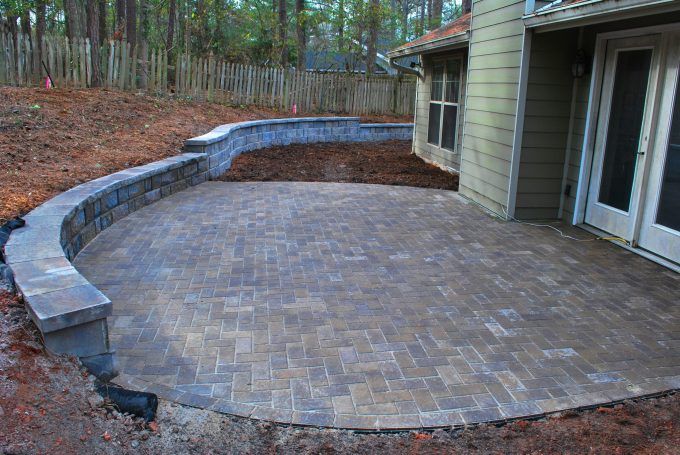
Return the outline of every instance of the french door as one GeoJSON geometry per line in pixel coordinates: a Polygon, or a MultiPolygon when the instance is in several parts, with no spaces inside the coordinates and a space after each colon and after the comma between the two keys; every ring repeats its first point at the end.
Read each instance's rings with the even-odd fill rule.
{"type": "Polygon", "coordinates": [[[611,40],[607,44],[599,114],[591,179],[585,219],[587,223],[627,240],[633,240],[644,172],[640,172],[643,168],[648,145],[654,95],[658,54],[659,35],[611,40]]]}
{"type": "Polygon", "coordinates": [[[667,59],[663,69],[664,75],[660,97],[659,113],[655,135],[655,139],[648,181],[648,189],[645,196],[639,240],[639,246],[680,264],[680,86],[679,82],[680,70],[680,35],[674,35],[667,38],[668,46],[667,59]]]}
{"type": "Polygon", "coordinates": [[[679,42],[675,36],[656,34],[607,41],[591,175],[586,205],[585,222],[600,229],[674,262],[680,262],[680,102],[678,92],[679,42]]]}

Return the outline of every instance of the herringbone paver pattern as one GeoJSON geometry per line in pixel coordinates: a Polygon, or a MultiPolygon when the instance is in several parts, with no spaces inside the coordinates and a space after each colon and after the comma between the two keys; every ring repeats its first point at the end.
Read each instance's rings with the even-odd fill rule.
{"type": "MultiPolygon", "coordinates": [[[[77,257],[77,268],[114,302],[111,337],[126,378],[188,403],[260,418],[345,427],[410,427],[448,425],[500,419],[607,401],[680,386],[680,278],[672,272],[604,241],[579,242],[563,239],[550,230],[499,221],[452,192],[400,187],[342,184],[290,183],[206,183],[169,197],[132,214],[104,232],[77,257]]],[[[589,238],[585,231],[564,227],[572,235],[589,238]]]]}

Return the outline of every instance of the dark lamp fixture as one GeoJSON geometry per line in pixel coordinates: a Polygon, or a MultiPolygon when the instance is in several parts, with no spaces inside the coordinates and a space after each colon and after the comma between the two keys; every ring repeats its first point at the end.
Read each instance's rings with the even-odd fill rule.
{"type": "Polygon", "coordinates": [[[586,73],[588,69],[587,60],[585,53],[582,49],[579,49],[576,54],[574,61],[571,66],[572,76],[575,78],[579,78],[583,77],[586,73]]]}
{"type": "Polygon", "coordinates": [[[414,69],[415,67],[421,68],[422,66],[419,62],[413,61],[410,63],[410,67],[414,69]]]}

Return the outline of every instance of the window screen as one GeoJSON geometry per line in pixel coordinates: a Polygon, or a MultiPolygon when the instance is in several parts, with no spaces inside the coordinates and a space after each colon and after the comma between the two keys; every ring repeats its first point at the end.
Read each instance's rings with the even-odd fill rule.
{"type": "Polygon", "coordinates": [[[443,120],[442,122],[441,147],[451,151],[454,151],[456,139],[456,125],[458,106],[454,105],[444,105],[443,120]]]}
{"type": "Polygon", "coordinates": [[[439,138],[440,126],[441,104],[437,103],[430,103],[429,115],[428,134],[428,142],[435,145],[439,146],[439,138]]]}

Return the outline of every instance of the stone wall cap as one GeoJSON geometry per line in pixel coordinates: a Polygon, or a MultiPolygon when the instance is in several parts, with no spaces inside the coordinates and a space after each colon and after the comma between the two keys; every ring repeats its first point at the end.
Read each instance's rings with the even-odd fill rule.
{"type": "Polygon", "coordinates": [[[289,118],[269,119],[257,120],[233,123],[221,125],[217,127],[205,134],[186,140],[184,145],[209,145],[218,142],[227,138],[230,133],[239,129],[252,126],[267,125],[297,123],[347,121],[359,123],[360,117],[302,117],[300,118],[289,118]]]}
{"type": "Polygon", "coordinates": [[[11,266],[15,264],[42,259],[57,258],[65,258],[64,252],[59,240],[57,232],[56,238],[50,239],[48,238],[55,235],[51,233],[47,235],[42,236],[48,240],[38,240],[21,242],[19,241],[13,241],[10,245],[9,241],[4,247],[6,263],[11,266]]]}
{"type": "Polygon", "coordinates": [[[32,211],[29,215],[37,216],[52,215],[61,215],[65,217],[75,210],[84,207],[84,205],[97,199],[102,195],[125,186],[133,184],[152,176],[172,170],[197,161],[207,154],[201,153],[182,153],[182,154],[137,167],[124,170],[95,179],[72,188],[54,197],[32,211]]]}
{"type": "Polygon", "coordinates": [[[52,292],[34,295],[27,297],[29,311],[34,321],[41,331],[46,333],[78,325],[107,317],[112,314],[112,303],[103,293],[89,283],[83,285],[57,290],[52,292]]]}
{"type": "Polygon", "coordinates": [[[363,124],[359,124],[360,128],[374,128],[378,127],[399,128],[411,128],[415,125],[412,123],[361,123],[363,124]]]}
{"type": "Polygon", "coordinates": [[[15,282],[21,293],[25,298],[36,295],[82,285],[89,284],[85,278],[77,271],[65,257],[53,257],[55,258],[38,259],[29,261],[13,263],[11,267],[14,273],[15,282]]]}

